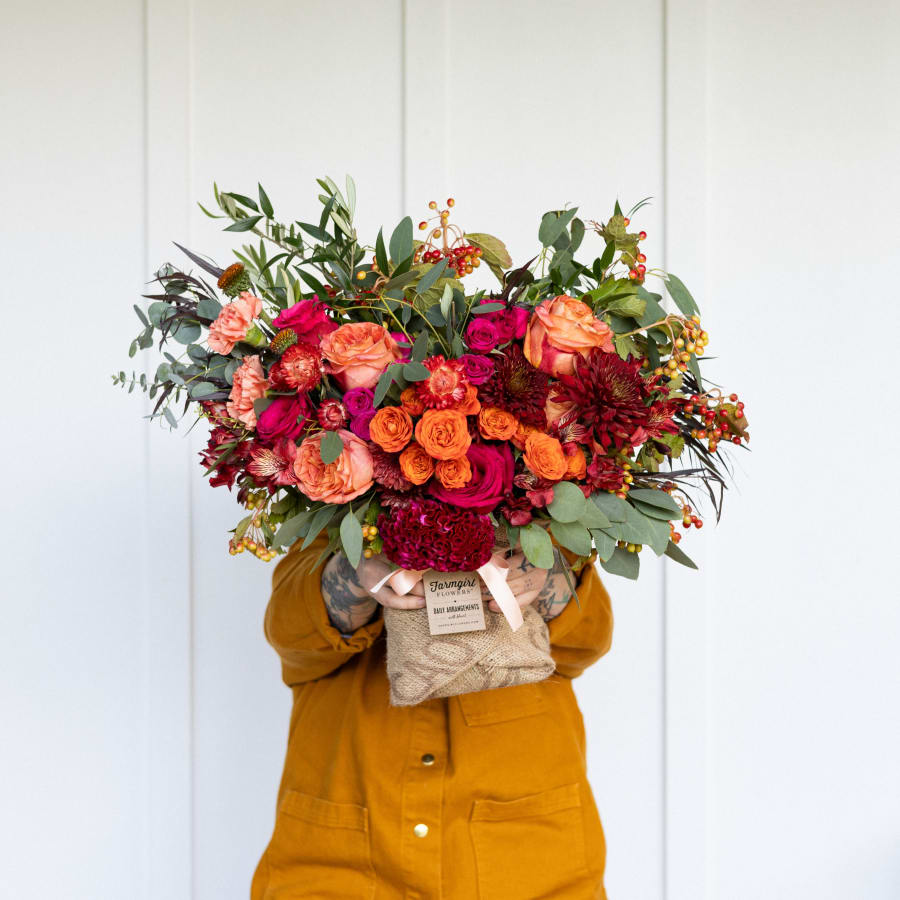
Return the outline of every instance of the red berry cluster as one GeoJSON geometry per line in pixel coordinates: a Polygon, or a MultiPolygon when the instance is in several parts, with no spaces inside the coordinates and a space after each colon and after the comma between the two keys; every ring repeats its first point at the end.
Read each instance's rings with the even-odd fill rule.
{"type": "MultiPolygon", "coordinates": [[[[413,262],[438,262],[443,258],[448,259],[447,268],[453,270],[456,277],[461,278],[470,273],[481,265],[482,250],[467,243],[462,232],[454,225],[449,225],[449,209],[444,209],[430,221],[426,220],[419,222],[419,231],[431,230],[427,240],[417,247],[413,262]],[[441,246],[435,243],[440,238],[441,246]]],[[[437,201],[429,201],[429,209],[437,210],[437,201]]],[[[452,197],[447,200],[447,207],[454,207],[455,201],[452,197]]]]}
{"type": "Polygon", "coordinates": [[[740,401],[736,393],[731,393],[726,404],[725,399],[707,395],[692,394],[683,407],[685,415],[697,417],[699,427],[691,428],[690,435],[699,440],[708,440],[709,452],[715,452],[720,440],[729,440],[738,446],[744,441],[749,441],[749,435],[745,434],[746,421],[744,411],[744,403],[740,401]]]}
{"type": "MultiPolygon", "coordinates": [[[[636,263],[629,269],[629,278],[639,284],[644,281],[647,269],[646,264],[647,256],[641,252],[635,256],[636,263]]],[[[642,230],[638,236],[640,242],[647,238],[647,232],[642,230]]],[[[630,223],[630,219],[625,217],[624,224],[627,227],[630,223]]]]}

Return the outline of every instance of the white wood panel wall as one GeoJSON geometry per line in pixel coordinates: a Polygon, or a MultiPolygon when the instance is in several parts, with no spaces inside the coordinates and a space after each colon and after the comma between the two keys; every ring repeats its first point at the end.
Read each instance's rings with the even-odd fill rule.
{"type": "Polygon", "coordinates": [[[754,428],[754,455],[742,457],[724,524],[688,541],[703,574],[649,564],[638,586],[610,580],[617,621],[613,652],[577,683],[588,731],[590,773],[609,839],[608,891],[617,900],[889,899],[900,894],[900,728],[898,713],[900,609],[890,556],[881,545],[898,498],[891,465],[899,442],[895,392],[898,207],[898,7],[889,0],[862,3],[671,0],[532,2],[263,0],[250,8],[233,0],[89,0],[79,3],[7,4],[0,46],[3,198],[0,251],[13,327],[3,346],[14,362],[4,461],[3,598],[0,613],[0,898],[231,900],[244,897],[272,824],[291,699],[260,629],[271,569],[225,552],[225,534],[236,516],[231,496],[202,484],[196,455],[203,435],[167,435],[140,423],[141,400],[115,395],[105,377],[121,366],[134,322],[131,303],[174,239],[223,259],[231,242],[193,206],[218,184],[249,193],[259,178],[288,216],[314,209],[316,175],[356,176],[364,234],[453,194],[460,223],[502,235],[520,261],[531,252],[540,213],[568,201],[601,218],[613,199],[656,198],[641,215],[650,259],[682,275],[701,300],[723,382],[743,389],[754,428]]]}

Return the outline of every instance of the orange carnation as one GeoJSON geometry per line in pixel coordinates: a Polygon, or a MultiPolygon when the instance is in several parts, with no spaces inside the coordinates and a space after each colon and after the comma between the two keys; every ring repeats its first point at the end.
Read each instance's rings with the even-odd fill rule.
{"type": "Polygon", "coordinates": [[[408,387],[402,391],[400,396],[401,406],[404,410],[412,416],[421,416],[425,408],[423,403],[419,400],[414,387],[408,387]]]}
{"type": "Polygon", "coordinates": [[[576,442],[568,442],[563,445],[563,450],[565,454],[567,463],[567,478],[583,479],[586,475],[586,458],[583,450],[576,442]]]}
{"type": "Polygon", "coordinates": [[[478,415],[478,426],[481,434],[485,439],[502,440],[509,440],[515,435],[519,425],[518,421],[514,415],[497,407],[483,407],[478,415]]]}
{"type": "Polygon", "coordinates": [[[472,479],[472,469],[468,457],[464,456],[457,459],[438,461],[435,466],[435,472],[436,476],[443,486],[448,489],[461,489],[472,479]]]}
{"type": "Polygon", "coordinates": [[[415,435],[417,440],[428,454],[435,459],[444,460],[457,459],[465,455],[471,443],[466,416],[457,410],[448,409],[440,410],[429,409],[425,411],[415,428],[415,435]]]}
{"type": "Polygon", "coordinates": [[[415,485],[420,485],[426,482],[434,472],[434,461],[419,443],[413,442],[406,447],[400,455],[398,459],[402,475],[415,485]]]}
{"type": "Polygon", "coordinates": [[[566,456],[558,439],[538,431],[528,435],[525,445],[524,460],[528,468],[537,476],[552,481],[557,481],[561,479],[567,474],[568,466],[566,456]]]}
{"type": "Polygon", "coordinates": [[[387,452],[399,452],[409,443],[413,433],[413,425],[411,417],[406,411],[399,407],[388,406],[380,409],[376,412],[369,425],[371,439],[387,452]]]}

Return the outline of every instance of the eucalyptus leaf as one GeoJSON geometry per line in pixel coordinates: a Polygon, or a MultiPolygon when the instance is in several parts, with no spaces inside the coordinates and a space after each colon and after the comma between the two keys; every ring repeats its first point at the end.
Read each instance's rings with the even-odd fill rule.
{"type": "Polygon", "coordinates": [[[601,560],[601,564],[604,569],[612,574],[617,575],[633,580],[638,578],[640,566],[639,554],[635,552],[631,553],[622,548],[616,547],[613,553],[608,560],[601,560]]]}
{"type": "Polygon", "coordinates": [[[602,561],[608,560],[612,555],[616,547],[616,540],[599,529],[591,529],[591,534],[598,557],[602,561]]]}
{"type": "Polygon", "coordinates": [[[673,542],[669,541],[664,554],[674,561],[689,568],[698,569],[698,565],[673,542]]]}
{"type": "Polygon", "coordinates": [[[361,559],[363,547],[363,536],[360,524],[356,516],[352,511],[348,511],[340,522],[340,537],[345,556],[354,569],[358,566],[361,559]]]}
{"type": "Polygon", "coordinates": [[[582,516],[587,505],[587,501],[581,489],[572,482],[563,481],[553,486],[553,498],[546,508],[554,520],[563,523],[573,523],[578,521],[582,516]]]}
{"type": "Polygon", "coordinates": [[[272,542],[274,548],[289,546],[303,533],[304,526],[309,522],[310,516],[310,512],[307,510],[285,521],[278,530],[272,542]]]}
{"type": "Polygon", "coordinates": [[[373,403],[375,407],[379,406],[384,399],[392,384],[394,375],[393,366],[391,366],[381,374],[375,387],[373,403]]]}
{"type": "Polygon", "coordinates": [[[175,340],[182,344],[187,345],[193,343],[201,334],[201,326],[195,322],[184,320],[180,320],[173,329],[171,333],[175,340]]]}
{"type": "Polygon", "coordinates": [[[607,493],[596,493],[591,496],[591,500],[611,522],[624,522],[627,516],[628,506],[627,502],[618,497],[613,494],[607,493]]]}
{"type": "Polygon", "coordinates": [[[430,377],[431,373],[423,363],[413,361],[403,365],[402,373],[407,382],[420,382],[426,380],[430,377]]]}
{"type": "Polygon", "coordinates": [[[337,510],[337,507],[333,505],[326,505],[319,509],[314,513],[310,522],[308,530],[301,546],[301,550],[307,548],[330,522],[337,510]]]}
{"type": "Polygon", "coordinates": [[[325,431],[319,446],[321,461],[326,465],[333,463],[339,458],[344,449],[342,440],[339,434],[335,431],[325,431]]]}
{"type": "Polygon", "coordinates": [[[389,249],[391,258],[395,263],[399,263],[411,257],[413,253],[413,225],[412,220],[409,216],[405,216],[397,226],[391,236],[389,244],[389,249]]]}
{"type": "Polygon", "coordinates": [[[539,239],[544,247],[552,245],[562,232],[565,231],[571,221],[577,212],[577,207],[572,209],[564,211],[552,211],[545,214],[542,219],[538,235],[539,239]]]}
{"type": "Polygon", "coordinates": [[[632,488],[629,493],[629,499],[634,500],[638,500],[644,503],[659,507],[679,517],[682,515],[682,510],[680,505],[668,494],[662,490],[651,488],[632,488]]]}
{"type": "Polygon", "coordinates": [[[665,281],[668,292],[679,309],[684,315],[689,317],[699,313],[699,308],[691,294],[687,288],[679,278],[669,272],[665,281]]]}
{"type": "Polygon", "coordinates": [[[426,293],[444,272],[447,267],[448,258],[442,258],[439,262],[432,264],[428,270],[421,278],[416,286],[416,292],[420,294],[426,293]]]}
{"type": "Polygon", "coordinates": [[[383,232],[380,228],[376,239],[375,250],[376,263],[381,274],[388,278],[390,274],[390,269],[384,241],[383,232]]]}
{"type": "Polygon", "coordinates": [[[554,521],[550,527],[553,536],[560,545],[583,557],[589,556],[592,549],[592,540],[588,529],[576,522],[570,522],[554,521]]]}
{"type": "Polygon", "coordinates": [[[546,530],[532,522],[520,529],[519,537],[523,552],[528,560],[534,565],[540,568],[551,569],[554,563],[553,545],[550,537],[546,530]]]}

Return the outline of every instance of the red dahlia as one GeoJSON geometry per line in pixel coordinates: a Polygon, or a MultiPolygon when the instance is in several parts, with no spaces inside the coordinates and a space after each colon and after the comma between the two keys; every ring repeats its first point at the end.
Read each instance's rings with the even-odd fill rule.
{"type": "Polygon", "coordinates": [[[515,415],[521,423],[542,429],[546,427],[545,406],[549,391],[549,376],[535,368],[528,361],[517,344],[513,344],[501,355],[491,357],[496,361],[493,376],[479,388],[479,399],[483,406],[494,406],[515,415]]]}
{"type": "Polygon", "coordinates": [[[587,358],[576,357],[574,376],[562,375],[554,388],[552,400],[573,403],[573,409],[563,417],[563,421],[578,421],[591,428],[602,447],[620,449],[627,445],[643,442],[650,419],[649,398],[655,383],[655,379],[645,380],[640,373],[640,361],[635,359],[623,360],[616,354],[593,348],[587,358]]]}
{"type": "Polygon", "coordinates": [[[465,399],[469,383],[465,373],[465,364],[460,360],[446,360],[443,356],[439,355],[423,361],[425,366],[431,374],[429,378],[415,384],[416,397],[426,408],[441,409],[461,404],[465,399]]]}

